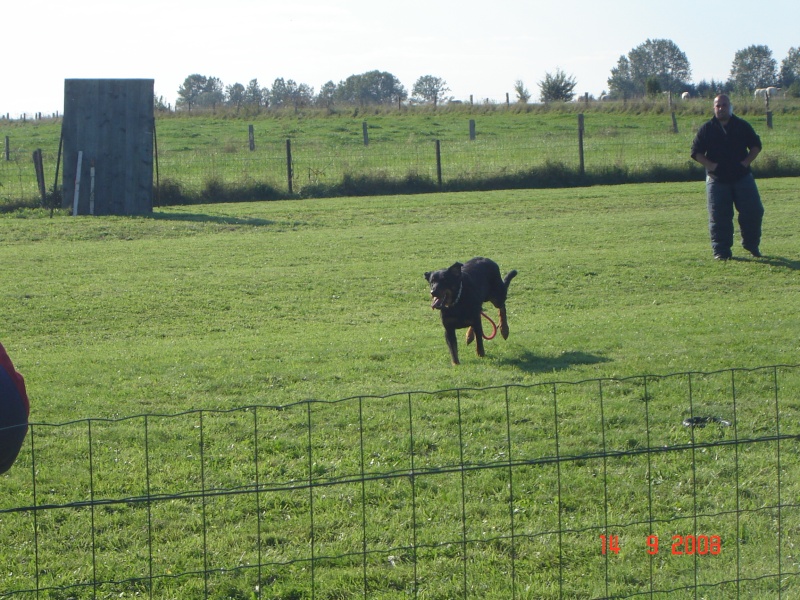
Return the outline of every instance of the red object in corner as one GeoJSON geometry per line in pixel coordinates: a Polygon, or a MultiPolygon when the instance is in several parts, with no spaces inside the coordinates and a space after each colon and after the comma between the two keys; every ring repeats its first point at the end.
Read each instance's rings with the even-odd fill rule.
{"type": "Polygon", "coordinates": [[[8,374],[11,378],[26,408],[26,415],[29,415],[30,411],[29,400],[27,395],[23,376],[15,370],[14,366],[4,347],[0,344],[0,365],[8,374]]]}

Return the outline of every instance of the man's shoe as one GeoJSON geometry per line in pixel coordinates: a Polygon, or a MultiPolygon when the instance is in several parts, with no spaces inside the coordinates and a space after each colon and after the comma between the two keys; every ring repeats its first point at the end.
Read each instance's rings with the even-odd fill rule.
{"type": "Polygon", "coordinates": [[[758,247],[753,248],[749,248],[745,247],[745,249],[751,253],[753,257],[762,257],[762,255],[758,247]]]}
{"type": "Polygon", "coordinates": [[[714,255],[714,259],[720,261],[726,261],[730,259],[731,259],[731,255],[715,254],[714,255]]]}

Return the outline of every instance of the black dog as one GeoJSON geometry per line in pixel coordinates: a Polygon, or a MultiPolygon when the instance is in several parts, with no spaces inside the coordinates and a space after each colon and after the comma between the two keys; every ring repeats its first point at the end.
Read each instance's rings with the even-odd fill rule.
{"type": "Polygon", "coordinates": [[[499,327],[502,337],[507,340],[509,332],[505,304],[510,281],[517,275],[517,270],[511,270],[503,280],[497,264],[490,259],[477,257],[463,264],[457,262],[449,268],[425,273],[425,279],[429,282],[433,309],[439,309],[453,365],[459,364],[455,330],[468,327],[466,339],[467,345],[475,339],[477,355],[482,358],[484,354],[481,314],[483,302],[490,301],[499,311],[499,327]]]}

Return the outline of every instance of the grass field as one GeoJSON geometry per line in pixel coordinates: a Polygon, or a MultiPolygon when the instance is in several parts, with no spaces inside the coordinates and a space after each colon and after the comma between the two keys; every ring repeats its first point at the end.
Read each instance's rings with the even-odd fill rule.
{"type": "MultiPolygon", "coordinates": [[[[313,434],[321,452],[316,466],[305,465],[304,411],[259,412],[267,461],[265,481],[307,480],[307,467],[323,478],[358,471],[358,423],[369,423],[368,455],[388,466],[402,460],[403,392],[540,384],[798,363],[800,236],[797,232],[796,178],[760,181],[766,211],[761,260],[737,248],[727,264],[710,259],[703,183],[667,184],[208,205],[164,208],[145,218],[73,218],[38,210],[0,216],[0,296],[4,310],[0,338],[27,381],[34,424],[178,413],[194,409],[236,411],[222,417],[207,416],[210,485],[229,488],[248,480],[246,432],[252,415],[234,409],[401,393],[399,397],[368,402],[362,416],[353,402],[317,405],[313,434]],[[510,339],[489,341],[483,360],[460,340],[461,366],[451,367],[437,313],[431,310],[423,272],[478,255],[490,256],[506,271],[518,269],[509,294],[510,339]]],[[[556,467],[532,466],[516,473],[527,528],[550,533],[528,538],[519,550],[520,598],[597,597],[606,578],[595,531],[573,533],[564,590],[557,589],[559,560],[552,543],[562,517],[578,529],[596,521],[604,490],[591,476],[598,463],[565,465],[564,512],[552,513],[556,467]]],[[[458,537],[459,474],[445,475],[416,490],[421,511],[420,563],[426,571],[424,597],[453,598],[451,575],[464,567],[457,546],[435,544],[458,537]]],[[[317,566],[319,598],[358,596],[360,566],[339,554],[361,543],[348,506],[360,493],[356,484],[316,496],[319,556],[339,556],[317,566]]],[[[303,516],[308,493],[286,489],[271,495],[258,513],[269,525],[274,560],[285,565],[262,593],[269,598],[307,598],[305,564],[294,564],[310,525],[303,516]]],[[[82,502],[87,490],[85,422],[72,427],[40,428],[39,503],[82,502]]],[[[135,495],[143,491],[140,420],[94,424],[97,497],[135,495]]],[[[41,514],[39,559],[50,566],[42,586],[87,580],[87,510],[41,514]]],[[[147,482],[151,493],[176,493],[200,485],[193,455],[198,415],[153,420],[154,462],[164,467],[147,482]]],[[[155,507],[159,574],[204,571],[194,541],[202,528],[195,500],[174,499],[155,507]]],[[[96,514],[103,582],[141,572],[143,511],[123,504],[96,514]]],[[[408,548],[409,490],[392,478],[369,483],[370,539],[386,548],[408,548]]],[[[254,511],[232,496],[215,499],[211,567],[251,557],[254,511]]],[[[449,437],[457,417],[451,393],[420,398],[424,421],[417,439],[432,470],[458,461],[459,443],[449,437]]],[[[0,585],[0,593],[31,586],[29,514],[6,513],[0,538],[0,570],[14,574],[0,585]]],[[[496,394],[463,394],[467,451],[476,462],[504,441],[489,425],[503,421],[496,394]]],[[[471,553],[469,597],[508,598],[505,543],[500,538],[471,553]]],[[[593,414],[583,407],[593,392],[578,384],[564,395],[563,448],[579,454],[599,447],[593,414]]],[[[539,457],[551,454],[546,387],[520,392],[529,412],[513,422],[533,422],[533,430],[513,432],[520,456],[539,457]]],[[[466,511],[489,527],[504,514],[504,479],[491,469],[470,473],[466,511]]],[[[655,498],[656,515],[691,509],[684,455],[664,455],[653,467],[664,486],[655,498]]],[[[741,494],[755,511],[770,505],[775,461],[771,447],[748,447],[741,494]]],[[[642,465],[630,457],[612,465],[618,522],[636,522],[648,500],[641,493],[642,465]]],[[[751,536],[747,567],[760,573],[774,534],[772,513],[745,518],[746,535],[723,518],[706,522],[706,529],[731,538],[751,536]]],[[[628,407],[639,386],[623,384],[608,390],[615,439],[628,448],[643,444],[641,421],[628,407]]],[[[732,454],[712,450],[697,468],[705,486],[703,505],[731,506],[730,486],[719,485],[733,470],[732,454]]],[[[5,490],[0,509],[30,505],[30,461],[25,455],[0,482],[5,490]]],[[[369,569],[377,598],[405,597],[411,562],[404,553],[397,570],[369,569]]],[[[753,435],[770,406],[755,400],[769,384],[755,375],[741,393],[742,428],[753,435]]],[[[611,575],[612,593],[636,593],[646,561],[631,555],[611,575]]],[[[250,575],[214,575],[211,597],[251,597],[256,584],[250,575]]],[[[668,401],[654,412],[654,433],[675,444],[685,412],[668,401]]],[[[203,597],[202,576],[162,581],[157,598],[203,597]]],[[[784,444],[784,502],[797,503],[797,448],[784,444]]],[[[684,584],[692,576],[685,563],[666,562],[662,576],[684,584]]],[[[783,523],[787,545],[795,541],[800,519],[787,508],[783,523]]],[[[681,383],[664,382],[655,394],[662,399],[679,398],[681,383]]],[[[784,427],[794,431],[799,408],[792,400],[783,416],[784,427]]],[[[755,584],[750,597],[774,597],[772,583],[755,584]]],[[[626,543],[647,537],[645,524],[628,529],[626,543]]],[[[780,393],[796,399],[800,384],[794,377],[780,393]]],[[[723,384],[713,380],[698,396],[713,398],[723,384]]],[[[52,593],[52,597],[81,597],[92,589],[52,593]]],[[[729,587],[710,589],[708,597],[732,597],[729,587]]],[[[125,584],[122,594],[146,593],[140,584],[125,584]]],[[[703,441],[726,435],[707,429],[703,441]]],[[[796,571],[795,559],[787,552],[782,559],[796,571]]],[[[731,553],[719,570],[729,573],[731,553]]]]}

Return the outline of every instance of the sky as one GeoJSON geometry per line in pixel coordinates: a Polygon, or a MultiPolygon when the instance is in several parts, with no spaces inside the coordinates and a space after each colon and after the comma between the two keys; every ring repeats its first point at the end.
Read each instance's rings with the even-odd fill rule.
{"type": "Polygon", "coordinates": [[[4,50],[0,63],[0,115],[62,114],[65,78],[153,78],[155,94],[174,107],[179,87],[190,74],[218,77],[225,86],[257,79],[261,87],[271,87],[276,77],[310,85],[317,93],[324,83],[375,70],[390,72],[410,91],[418,78],[427,74],[444,79],[454,99],[501,102],[516,100],[514,85],[520,80],[537,101],[540,80],[561,70],[577,82],[575,93],[599,96],[619,58],[650,39],[669,39],[689,58],[693,82],[728,79],[736,52],[752,45],[767,45],[779,66],[792,47],[800,47],[800,4],[795,0],[777,0],[767,3],[727,0],[723,2],[628,0],[569,0],[542,2],[535,0],[408,0],[393,2],[366,0],[224,0],[220,2],[173,0],[39,0],[34,3],[12,0],[0,9],[0,37],[4,50]]]}

